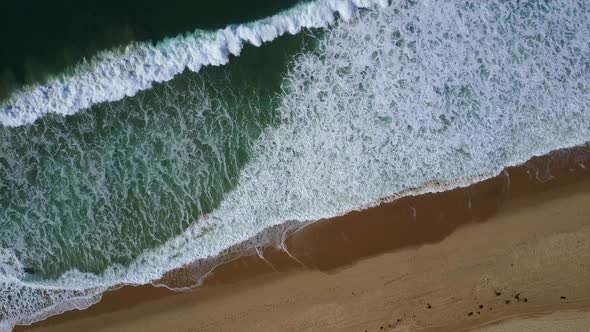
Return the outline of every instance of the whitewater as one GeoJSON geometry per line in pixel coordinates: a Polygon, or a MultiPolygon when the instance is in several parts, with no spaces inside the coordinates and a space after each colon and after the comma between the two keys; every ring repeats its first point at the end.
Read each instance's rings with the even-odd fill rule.
{"type": "MultiPolygon", "coordinates": [[[[119,100],[123,108],[128,97],[156,82],[168,81],[187,67],[194,71],[207,64],[225,64],[229,54],[238,55],[244,39],[256,46],[285,32],[296,33],[304,27],[325,27],[337,13],[347,20],[324,29],[316,48],[297,54],[284,78],[277,99],[277,122],[263,128],[249,145],[252,156],[240,170],[237,185],[224,193],[219,205],[162,245],[143,252],[128,265],[112,264],[98,274],[72,269],[53,279],[29,279],[14,247],[0,248],[0,329],[9,330],[16,324],[27,324],[67,310],[95,304],[106,289],[121,284],[146,284],[158,279],[166,272],[200,259],[212,257],[270,227],[291,221],[306,222],[336,216],[403,195],[445,190],[494,176],[508,166],[519,165],[530,158],[590,141],[590,7],[584,1],[472,2],[471,1],[400,1],[373,7],[369,1],[322,1],[305,5],[260,22],[247,26],[258,29],[256,34],[233,34],[239,27],[222,30],[232,36],[204,52],[200,39],[188,36],[163,43],[146,53],[136,45],[122,53],[113,52],[76,71],[76,75],[55,80],[52,90],[39,87],[18,92],[4,105],[1,120],[5,127],[26,125],[48,113],[73,114],[96,103],[119,100]],[[114,68],[111,76],[101,63],[151,64],[154,70],[130,72],[114,68]],[[162,53],[156,50],[163,45],[173,47],[162,53]],[[357,8],[372,8],[359,15],[357,8]],[[268,28],[280,20],[279,28],[268,28]],[[187,54],[208,54],[200,58],[187,54]],[[141,61],[131,61],[140,53],[141,61]]],[[[179,102],[212,103],[197,87],[159,97],[181,110],[188,107],[179,102]]],[[[174,117],[158,118],[158,112],[150,112],[152,122],[176,121],[174,117]]],[[[65,135],[64,141],[79,145],[81,155],[87,146],[65,135]]]]}
{"type": "Polygon", "coordinates": [[[239,55],[245,43],[259,46],[286,33],[295,34],[306,28],[322,28],[333,22],[337,14],[344,20],[349,20],[356,15],[358,8],[366,8],[376,3],[386,6],[388,0],[319,0],[314,2],[303,3],[291,9],[273,16],[248,24],[232,25],[214,32],[199,30],[187,35],[164,40],[154,45],[149,42],[131,44],[122,49],[101,52],[90,60],[77,65],[69,72],[51,79],[45,84],[21,88],[0,104],[0,124],[11,127],[30,124],[46,114],[51,113],[70,115],[102,102],[116,101],[152,87],[154,83],[169,81],[186,69],[197,73],[203,66],[217,66],[227,64],[231,56],[239,55]]]}

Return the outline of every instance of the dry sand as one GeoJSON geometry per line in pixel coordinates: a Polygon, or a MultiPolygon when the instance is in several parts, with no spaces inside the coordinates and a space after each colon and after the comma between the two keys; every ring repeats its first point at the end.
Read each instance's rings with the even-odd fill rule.
{"type": "Polygon", "coordinates": [[[583,331],[588,331],[590,328],[590,316],[588,313],[576,311],[563,311],[540,317],[513,319],[500,323],[496,325],[483,328],[482,331],[487,332],[518,331],[527,332],[560,332],[583,331]]]}
{"type": "Polygon", "coordinates": [[[590,182],[588,150],[577,150],[566,154],[535,159],[523,167],[513,168],[493,179],[462,189],[401,199],[378,207],[313,224],[294,234],[287,241],[288,250],[296,259],[279,250],[266,248],[262,259],[257,256],[244,257],[218,267],[207,279],[204,286],[189,292],[177,293],[154,287],[128,287],[106,294],[100,303],[86,311],[67,313],[33,325],[29,329],[40,331],[262,331],[339,330],[352,331],[411,330],[455,331],[481,329],[488,331],[590,331],[590,182]]]}

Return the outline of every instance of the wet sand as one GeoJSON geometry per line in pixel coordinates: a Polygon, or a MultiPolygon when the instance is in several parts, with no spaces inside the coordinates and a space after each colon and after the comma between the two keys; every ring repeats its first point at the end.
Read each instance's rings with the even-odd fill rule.
{"type": "MultiPolygon", "coordinates": [[[[203,286],[188,292],[176,292],[150,286],[129,287],[106,293],[101,302],[85,311],[72,311],[32,325],[25,330],[50,331],[112,330],[130,331],[279,330],[340,330],[363,331],[398,330],[466,330],[480,328],[522,330],[522,324],[533,328],[539,324],[550,330],[564,326],[585,327],[590,317],[590,178],[590,148],[577,148],[534,159],[519,167],[509,169],[495,178],[448,192],[407,197],[366,210],[315,223],[293,233],[285,242],[288,253],[273,247],[260,248],[257,254],[234,259],[219,266],[205,279],[203,286]]],[[[170,273],[162,281],[179,286],[208,264],[197,262],[194,266],[170,273]]]]}

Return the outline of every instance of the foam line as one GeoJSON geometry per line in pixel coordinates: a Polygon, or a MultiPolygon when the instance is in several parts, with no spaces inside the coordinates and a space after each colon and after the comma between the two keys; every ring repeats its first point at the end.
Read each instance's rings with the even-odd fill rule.
{"type": "Polygon", "coordinates": [[[155,83],[169,81],[186,69],[196,72],[204,66],[217,66],[227,64],[230,57],[239,55],[245,42],[257,46],[270,41],[286,33],[295,34],[306,28],[316,28],[325,27],[334,21],[336,13],[346,20],[350,20],[355,16],[359,7],[370,7],[376,3],[387,5],[386,1],[378,0],[319,0],[314,2],[305,3],[270,17],[247,24],[231,25],[223,29],[212,32],[199,30],[187,35],[165,40],[154,46],[148,42],[134,43],[122,49],[103,51],[89,61],[76,65],[71,72],[50,79],[48,83],[24,88],[15,92],[0,105],[0,122],[2,126],[13,127],[29,124],[49,113],[64,115],[71,115],[99,103],[116,101],[150,88],[155,83]]]}

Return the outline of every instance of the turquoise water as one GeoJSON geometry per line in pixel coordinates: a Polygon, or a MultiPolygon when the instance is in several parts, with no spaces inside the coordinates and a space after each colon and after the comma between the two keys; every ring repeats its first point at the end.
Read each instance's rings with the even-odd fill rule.
{"type": "Polygon", "coordinates": [[[42,319],[49,315],[94,304],[107,288],[121,284],[147,284],[173,269],[215,255],[269,227],[290,222],[311,222],[371,206],[382,200],[410,194],[445,190],[494,176],[508,166],[518,165],[532,157],[590,141],[590,7],[583,1],[466,2],[454,0],[409,2],[327,0],[311,2],[258,21],[221,30],[174,37],[157,45],[137,43],[124,50],[109,51],[49,83],[21,91],[0,107],[0,286],[0,330],[42,319]]]}

